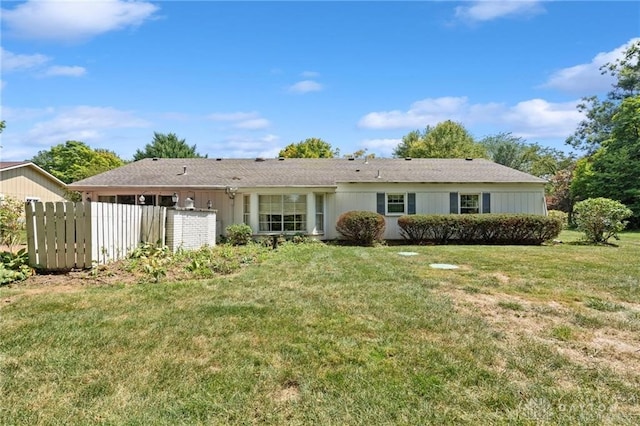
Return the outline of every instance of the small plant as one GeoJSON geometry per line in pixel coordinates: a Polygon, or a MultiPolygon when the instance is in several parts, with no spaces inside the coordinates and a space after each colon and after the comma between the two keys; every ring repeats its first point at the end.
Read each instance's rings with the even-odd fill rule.
{"type": "Polygon", "coordinates": [[[20,281],[24,280],[30,276],[33,275],[34,271],[28,264],[28,255],[25,249],[21,249],[17,253],[7,252],[0,252],[0,285],[7,284],[16,281],[20,281]]]}
{"type": "Polygon", "coordinates": [[[592,243],[607,243],[610,238],[619,239],[618,233],[626,227],[627,222],[623,220],[632,215],[632,211],[623,204],[617,201],[601,197],[588,199],[575,204],[573,218],[575,224],[578,230],[584,233],[587,240],[592,243]]]}
{"type": "Polygon", "coordinates": [[[251,240],[252,236],[252,230],[250,226],[246,224],[233,224],[226,228],[228,242],[233,245],[244,245],[248,244],[251,240]]]}
{"type": "Polygon", "coordinates": [[[370,246],[382,240],[386,225],[384,217],[378,213],[367,211],[348,211],[339,216],[336,226],[336,229],[347,242],[358,245],[370,246]]]}
{"type": "Polygon", "coordinates": [[[129,267],[132,270],[138,267],[146,274],[152,277],[155,283],[159,282],[162,277],[166,276],[167,270],[167,265],[171,260],[171,254],[168,247],[160,244],[142,243],[131,253],[130,258],[134,260],[129,267]]]}
{"type": "Polygon", "coordinates": [[[572,339],[573,337],[573,332],[572,328],[566,325],[559,325],[551,330],[551,335],[555,338],[562,341],[568,341],[572,339]]]}

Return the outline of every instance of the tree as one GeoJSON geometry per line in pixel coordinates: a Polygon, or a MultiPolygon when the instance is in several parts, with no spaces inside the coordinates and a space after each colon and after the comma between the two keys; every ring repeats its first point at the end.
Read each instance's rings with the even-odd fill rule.
{"type": "Polygon", "coordinates": [[[339,156],[339,149],[334,149],[330,144],[319,138],[308,138],[297,143],[291,143],[279,152],[279,157],[290,158],[333,158],[339,156]]]}
{"type": "Polygon", "coordinates": [[[144,151],[138,149],[134,155],[133,160],[136,161],[146,158],[207,158],[207,154],[203,156],[196,151],[196,145],[190,146],[186,143],[185,139],[180,139],[173,133],[166,134],[154,132],[154,137],[151,143],[146,145],[144,151]]]}
{"type": "Polygon", "coordinates": [[[544,147],[536,143],[527,143],[524,139],[514,136],[510,133],[499,133],[499,134],[483,138],[479,143],[486,148],[489,159],[495,162],[539,177],[548,178],[554,175],[559,171],[569,166],[573,163],[574,159],[573,155],[567,155],[561,151],[550,147],[544,147]]]}
{"type": "Polygon", "coordinates": [[[612,89],[602,101],[595,96],[583,98],[577,109],[587,117],[580,122],[574,134],[567,139],[566,143],[575,148],[587,151],[588,156],[601,147],[602,143],[610,138],[613,117],[622,101],[630,97],[636,97],[640,95],[640,41],[636,41],[629,46],[621,59],[606,64],[600,68],[602,74],[610,74],[617,79],[612,89]]]}
{"type": "Polygon", "coordinates": [[[367,154],[368,148],[363,148],[365,149],[361,149],[357,150],[350,154],[346,154],[342,157],[346,158],[350,158],[359,159],[357,158],[371,159],[375,158],[375,153],[373,153],[367,154]]]}
{"type": "Polygon", "coordinates": [[[423,132],[416,130],[411,132],[403,137],[401,143],[394,149],[393,156],[398,157],[429,158],[483,158],[487,156],[485,148],[474,140],[467,130],[461,124],[448,120],[437,124],[435,127],[427,126],[423,132]]]}
{"type": "Polygon", "coordinates": [[[573,137],[568,140],[569,144],[579,143],[588,150],[587,156],[577,164],[571,186],[572,192],[577,201],[595,197],[607,197],[621,202],[631,208],[633,216],[630,222],[633,227],[640,227],[640,40],[630,46],[620,60],[605,65],[602,69],[617,77],[617,82],[605,101],[601,101],[596,98],[589,98],[591,107],[587,111],[587,118],[580,123],[573,137]]]}
{"type": "Polygon", "coordinates": [[[6,126],[6,124],[4,120],[3,120],[1,121],[0,122],[0,133],[2,133],[6,126]]]}
{"type": "Polygon", "coordinates": [[[84,143],[77,141],[68,141],[63,144],[59,144],[53,147],[49,150],[40,151],[30,161],[42,168],[65,183],[70,183],[119,167],[126,163],[112,151],[104,149],[93,149],[84,143]]]}

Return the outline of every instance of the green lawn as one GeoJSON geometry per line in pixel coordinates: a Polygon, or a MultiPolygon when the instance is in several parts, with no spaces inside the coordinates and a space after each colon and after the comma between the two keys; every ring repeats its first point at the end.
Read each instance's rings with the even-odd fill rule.
{"type": "Polygon", "coordinates": [[[537,247],[499,246],[387,246],[368,248],[315,244],[282,246],[259,264],[249,266],[234,275],[199,281],[128,285],[35,287],[26,283],[0,289],[0,424],[21,425],[56,424],[361,424],[365,425],[428,424],[639,424],[640,416],[640,233],[623,233],[617,247],[570,244],[579,234],[564,232],[564,244],[537,247]],[[461,267],[455,270],[430,269],[430,263],[452,263],[461,267]],[[417,256],[401,256],[405,251],[417,252],[417,256]]]}

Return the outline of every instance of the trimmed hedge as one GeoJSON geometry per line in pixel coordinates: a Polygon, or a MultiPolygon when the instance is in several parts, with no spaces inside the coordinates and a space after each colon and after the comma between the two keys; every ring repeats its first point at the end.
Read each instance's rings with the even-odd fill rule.
{"type": "Polygon", "coordinates": [[[401,236],[413,244],[423,244],[427,243],[444,244],[452,243],[465,244],[537,245],[556,238],[562,230],[562,219],[555,217],[527,214],[469,214],[467,215],[409,215],[401,216],[398,220],[401,236]]]}
{"type": "Polygon", "coordinates": [[[336,230],[342,235],[343,239],[352,244],[369,246],[382,240],[386,225],[384,217],[378,213],[367,211],[349,211],[340,215],[337,221],[336,230]]]}

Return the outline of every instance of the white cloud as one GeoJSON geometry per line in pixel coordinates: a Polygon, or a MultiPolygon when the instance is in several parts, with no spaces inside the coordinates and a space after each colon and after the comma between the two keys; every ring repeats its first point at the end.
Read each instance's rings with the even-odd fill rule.
{"type": "Polygon", "coordinates": [[[442,98],[430,98],[414,102],[407,111],[394,110],[390,111],[374,112],[365,115],[358,123],[359,127],[371,129],[402,129],[411,130],[424,128],[429,125],[433,126],[445,120],[452,120],[461,123],[466,126],[480,126],[487,125],[496,127],[502,132],[511,132],[517,135],[528,139],[543,138],[565,138],[572,134],[583,115],[576,108],[578,100],[561,103],[552,103],[539,98],[520,102],[512,106],[497,103],[477,104],[471,104],[466,97],[444,97],[442,98]]]}
{"type": "Polygon", "coordinates": [[[207,116],[208,119],[220,122],[229,122],[235,128],[249,130],[254,130],[265,129],[271,125],[270,121],[260,116],[260,114],[256,112],[233,112],[231,113],[213,113],[207,116]]]}
{"type": "Polygon", "coordinates": [[[123,111],[108,107],[77,106],[73,108],[53,111],[53,116],[48,120],[37,123],[27,134],[27,139],[39,145],[50,145],[62,143],[68,140],[79,140],[85,142],[101,139],[104,131],[117,128],[142,128],[151,125],[146,120],[136,117],[131,111],[123,111]]]}
{"type": "Polygon", "coordinates": [[[46,76],[62,76],[77,77],[82,76],[86,74],[86,70],[84,67],[76,66],[52,66],[47,69],[45,73],[46,76]]]}
{"type": "Polygon", "coordinates": [[[207,145],[210,152],[216,152],[215,157],[226,158],[255,158],[259,157],[268,158],[276,158],[281,148],[276,145],[280,139],[277,135],[269,134],[259,138],[252,138],[244,136],[233,135],[220,142],[207,145]]]}
{"type": "Polygon", "coordinates": [[[0,58],[3,72],[7,72],[32,69],[37,68],[50,61],[50,58],[41,54],[15,54],[0,47],[0,58]]]}
{"type": "Polygon", "coordinates": [[[517,1],[511,0],[500,0],[496,1],[490,0],[473,1],[470,6],[459,6],[455,8],[455,16],[457,19],[469,22],[483,22],[509,16],[532,16],[544,12],[544,8],[541,5],[541,1],[535,0],[521,0],[517,1]]]}
{"type": "Polygon", "coordinates": [[[534,99],[526,101],[520,102],[514,106],[507,108],[498,120],[500,124],[508,126],[509,130],[516,135],[526,139],[539,138],[566,138],[574,132],[578,123],[585,117],[575,108],[579,101],[575,101],[560,103],[553,103],[540,99],[534,99]]]}
{"type": "Polygon", "coordinates": [[[457,122],[468,107],[467,97],[443,97],[439,98],[429,98],[415,102],[410,107],[408,111],[401,111],[397,110],[381,112],[373,112],[366,115],[359,121],[358,125],[363,128],[382,129],[421,128],[438,123],[449,119],[457,122]]]}
{"type": "Polygon", "coordinates": [[[387,138],[385,139],[368,139],[361,142],[360,146],[367,149],[367,150],[383,157],[391,157],[395,148],[402,142],[402,138],[387,138]]]}
{"type": "Polygon", "coordinates": [[[553,73],[547,81],[542,86],[542,87],[555,89],[570,93],[586,96],[598,92],[609,91],[616,78],[607,74],[603,75],[600,70],[602,66],[608,63],[612,63],[622,58],[624,53],[631,44],[640,40],[640,38],[635,38],[622,45],[608,52],[599,52],[589,63],[581,64],[561,69],[553,73]]]}
{"type": "Polygon", "coordinates": [[[10,9],[2,8],[2,21],[4,26],[11,33],[17,36],[30,39],[55,40],[67,41],[90,38],[107,32],[140,25],[154,14],[160,8],[148,2],[141,1],[106,0],[96,1],[60,0],[56,1],[44,0],[29,0],[10,9]]]}
{"type": "Polygon", "coordinates": [[[315,81],[311,80],[304,80],[296,83],[289,87],[289,91],[295,93],[301,94],[323,90],[323,85],[315,81]]]}
{"type": "Polygon", "coordinates": [[[320,76],[320,73],[313,71],[303,71],[300,75],[304,78],[316,78],[320,76]]]}
{"type": "Polygon", "coordinates": [[[241,129],[254,130],[263,129],[269,127],[270,123],[268,119],[262,118],[253,119],[241,121],[234,124],[234,127],[241,129]]]}

